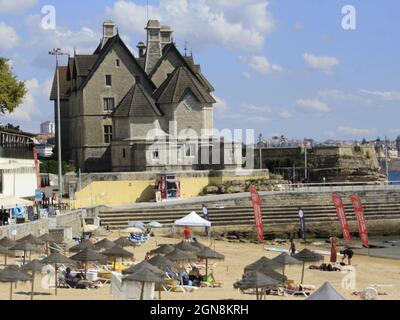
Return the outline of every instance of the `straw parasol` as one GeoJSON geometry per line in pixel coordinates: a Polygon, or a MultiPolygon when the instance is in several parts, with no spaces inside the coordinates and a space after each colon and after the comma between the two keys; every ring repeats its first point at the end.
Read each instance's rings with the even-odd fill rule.
{"type": "Polygon", "coordinates": [[[7,265],[7,256],[11,255],[12,252],[6,248],[2,246],[0,246],[0,254],[4,255],[5,262],[4,263],[6,267],[7,265]]]}
{"type": "Polygon", "coordinates": [[[285,269],[286,265],[296,265],[302,264],[302,261],[290,256],[286,253],[283,253],[281,254],[270,261],[270,267],[276,269],[274,268],[278,268],[282,267],[283,269],[283,275],[285,275],[285,269]]]}
{"type": "Polygon", "coordinates": [[[168,268],[173,266],[175,263],[161,255],[157,255],[147,261],[149,263],[154,266],[155,266],[161,270],[164,270],[168,268]]]}
{"type": "Polygon", "coordinates": [[[44,264],[38,260],[34,260],[21,267],[21,271],[25,271],[24,272],[30,271],[32,273],[31,284],[32,282],[31,293],[31,300],[33,300],[34,293],[34,289],[35,273],[40,272],[42,272],[42,270],[45,265],[46,264],[44,264]]]}
{"type": "Polygon", "coordinates": [[[98,250],[98,248],[91,242],[87,239],[83,239],[80,243],[76,245],[69,249],[70,252],[79,252],[84,250],[88,248],[89,248],[95,251],[96,250],[98,250]]]}
{"type": "Polygon", "coordinates": [[[97,249],[110,249],[114,247],[115,245],[115,243],[111,241],[106,238],[104,238],[104,239],[98,242],[94,245],[97,249]]]}
{"type": "Polygon", "coordinates": [[[125,281],[133,281],[142,283],[141,293],[140,300],[143,300],[144,296],[144,289],[145,283],[155,283],[160,284],[165,283],[165,280],[159,275],[146,268],[142,268],[133,274],[127,276],[122,280],[125,281]]]}
{"type": "Polygon", "coordinates": [[[224,260],[225,258],[225,256],[211,249],[212,248],[205,247],[200,251],[196,253],[197,257],[201,259],[205,259],[206,261],[206,278],[208,275],[208,261],[209,259],[216,260],[224,260]]]}
{"type": "Polygon", "coordinates": [[[294,256],[294,258],[303,262],[302,273],[301,280],[301,284],[303,284],[304,279],[305,263],[312,262],[317,262],[325,260],[323,256],[312,251],[306,248],[305,248],[294,256]]]}
{"type": "Polygon", "coordinates": [[[13,267],[9,266],[0,272],[0,282],[9,283],[10,283],[10,300],[12,300],[13,287],[13,283],[15,283],[19,281],[28,281],[32,279],[27,275],[19,270],[17,267],[13,266],[13,267]]]}
{"type": "Polygon", "coordinates": [[[17,239],[17,243],[26,241],[34,245],[44,245],[45,243],[45,242],[36,237],[31,234],[28,235],[18,240],[17,239]]]}
{"type": "Polygon", "coordinates": [[[113,247],[101,253],[104,255],[110,258],[113,258],[114,260],[114,271],[116,267],[116,262],[117,258],[132,258],[133,256],[134,255],[130,252],[118,246],[113,243],[114,245],[113,247]]]}
{"type": "Polygon", "coordinates": [[[17,242],[7,237],[3,237],[0,241],[0,246],[4,247],[8,249],[16,245],[17,242]]]}
{"type": "Polygon", "coordinates": [[[234,288],[239,289],[245,290],[248,289],[256,289],[256,292],[257,300],[259,300],[259,288],[263,288],[276,286],[280,284],[280,282],[264,274],[257,271],[249,271],[249,272],[245,274],[241,280],[233,284],[234,288]]]}
{"type": "Polygon", "coordinates": [[[40,240],[44,242],[46,246],[46,253],[49,254],[49,243],[55,243],[57,242],[53,237],[48,234],[45,234],[37,238],[40,240]]]}
{"type": "Polygon", "coordinates": [[[175,248],[183,251],[190,252],[198,252],[199,250],[199,248],[187,242],[180,242],[179,244],[175,245],[175,248]]]}
{"type": "Polygon", "coordinates": [[[115,244],[123,248],[127,246],[136,247],[137,245],[126,237],[121,237],[115,241],[114,240],[114,244],[115,244]]]}
{"type": "Polygon", "coordinates": [[[55,252],[50,255],[42,260],[41,262],[45,264],[54,264],[55,268],[55,295],[57,295],[57,286],[58,288],[57,279],[57,271],[58,269],[57,264],[74,265],[75,263],[76,262],[63,255],[59,253],[55,252]]]}
{"type": "Polygon", "coordinates": [[[265,266],[269,267],[271,259],[268,258],[264,256],[263,257],[251,264],[245,267],[245,272],[250,271],[257,270],[265,266]]]}
{"type": "Polygon", "coordinates": [[[169,244],[162,244],[156,249],[150,251],[150,254],[154,255],[155,254],[163,254],[165,255],[170,253],[174,251],[175,249],[173,245],[169,244]]]}
{"type": "Polygon", "coordinates": [[[133,274],[137,272],[142,269],[148,269],[154,273],[157,274],[162,275],[165,273],[157,267],[144,260],[140,263],[130,267],[124,270],[122,270],[122,274],[124,275],[133,274]]]}
{"type": "Polygon", "coordinates": [[[207,246],[197,241],[192,242],[190,244],[195,247],[196,247],[200,250],[201,250],[205,248],[209,248],[209,246],[207,246]]]}
{"type": "Polygon", "coordinates": [[[176,248],[174,251],[165,256],[168,259],[175,262],[181,262],[197,260],[197,256],[193,253],[188,252],[180,250],[181,249],[176,248]]]}
{"type": "Polygon", "coordinates": [[[145,230],[135,227],[129,227],[127,228],[122,230],[123,233],[136,234],[141,234],[145,233],[145,230]]]}
{"type": "Polygon", "coordinates": [[[325,282],[323,286],[322,286],[307,298],[305,299],[308,300],[346,300],[329,282],[325,282]]]}
{"type": "Polygon", "coordinates": [[[149,228],[162,228],[163,226],[162,224],[156,221],[153,221],[149,223],[146,226],[149,228]]]}
{"type": "Polygon", "coordinates": [[[16,251],[23,251],[24,253],[23,260],[23,264],[25,264],[26,258],[26,252],[29,252],[36,251],[37,247],[36,249],[35,245],[31,244],[29,241],[25,240],[26,241],[17,242],[17,244],[9,249],[9,250],[16,251]]]}
{"type": "Polygon", "coordinates": [[[86,279],[87,271],[87,266],[88,262],[102,261],[107,260],[107,256],[96,251],[88,247],[87,248],[69,258],[72,260],[82,262],[85,264],[85,277],[86,279]]]}

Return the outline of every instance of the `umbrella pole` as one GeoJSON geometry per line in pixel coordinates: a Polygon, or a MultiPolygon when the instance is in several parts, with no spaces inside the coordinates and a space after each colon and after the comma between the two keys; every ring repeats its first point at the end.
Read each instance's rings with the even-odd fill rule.
{"type": "Polygon", "coordinates": [[[302,284],[303,284],[304,278],[305,264],[305,262],[303,262],[302,272],[301,283],[302,284]]]}
{"type": "Polygon", "coordinates": [[[259,300],[259,295],[258,292],[259,294],[258,287],[256,287],[256,288],[256,299],[259,300]]]}
{"type": "Polygon", "coordinates": [[[31,294],[31,300],[33,300],[34,292],[34,286],[35,276],[35,272],[33,272],[32,275],[32,279],[31,294]]]}
{"type": "Polygon", "coordinates": [[[114,267],[113,268],[115,272],[116,269],[116,259],[117,259],[115,256],[114,261],[114,267]]]}
{"type": "Polygon", "coordinates": [[[159,292],[159,300],[161,300],[161,287],[160,285],[159,292]]]}
{"type": "Polygon", "coordinates": [[[3,256],[5,257],[5,266],[7,266],[7,255],[3,256]]]}
{"type": "Polygon", "coordinates": [[[208,273],[208,259],[206,259],[206,279],[207,281],[208,273]]]}
{"type": "Polygon", "coordinates": [[[25,265],[26,255],[26,251],[24,251],[23,261],[23,265],[25,265]]]}
{"type": "Polygon", "coordinates": [[[13,284],[14,283],[10,282],[10,300],[12,300],[12,294],[13,288],[13,284]]]}
{"type": "Polygon", "coordinates": [[[140,300],[144,300],[144,288],[145,284],[143,281],[142,286],[142,288],[141,293],[140,300]]]}
{"type": "Polygon", "coordinates": [[[57,297],[57,286],[58,288],[57,279],[57,265],[55,262],[55,294],[57,297]]]}

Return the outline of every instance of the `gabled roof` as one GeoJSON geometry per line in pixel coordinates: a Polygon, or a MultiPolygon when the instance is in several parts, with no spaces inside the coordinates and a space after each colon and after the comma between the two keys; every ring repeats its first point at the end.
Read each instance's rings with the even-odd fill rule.
{"type": "MultiPolygon", "coordinates": [[[[68,67],[66,66],[61,66],[60,68],[59,66],[60,82],[60,99],[63,100],[68,99],[68,93],[70,86],[69,82],[67,79],[68,67]]],[[[50,100],[53,101],[57,100],[57,78],[56,71],[53,80],[53,82],[50,94],[50,100]]]]}
{"type": "Polygon", "coordinates": [[[160,111],[155,104],[154,100],[146,91],[141,84],[137,83],[131,88],[123,99],[117,107],[113,114],[114,117],[149,117],[160,116],[162,115],[160,111]]]}
{"type": "Polygon", "coordinates": [[[75,61],[77,69],[77,76],[80,77],[85,77],[89,74],[93,67],[99,57],[99,55],[75,55],[75,61]]]}
{"type": "Polygon", "coordinates": [[[188,91],[189,91],[196,97],[199,102],[206,103],[215,103],[215,100],[205,88],[201,85],[199,81],[187,68],[183,66],[178,66],[167,78],[160,86],[153,95],[153,97],[157,103],[165,104],[166,103],[180,103],[188,91]]]}
{"type": "Polygon", "coordinates": [[[147,81],[154,90],[156,87],[149,77],[142,68],[134,56],[131,52],[127,47],[118,34],[113,37],[109,39],[106,43],[103,48],[99,49],[100,48],[96,49],[94,56],[98,55],[96,61],[92,67],[86,78],[81,85],[79,89],[82,90],[86,85],[109,52],[113,48],[115,44],[119,43],[126,51],[133,61],[137,66],[141,74],[143,81],[147,81]]]}
{"type": "Polygon", "coordinates": [[[194,64],[194,60],[192,56],[183,56],[176,47],[174,43],[169,44],[165,45],[162,51],[162,57],[158,61],[149,74],[149,77],[152,78],[152,77],[165,58],[167,57],[170,52],[175,52],[181,60],[184,66],[186,66],[190,71],[200,82],[210,93],[215,90],[208,80],[202,75],[200,69],[200,65],[194,64]]]}

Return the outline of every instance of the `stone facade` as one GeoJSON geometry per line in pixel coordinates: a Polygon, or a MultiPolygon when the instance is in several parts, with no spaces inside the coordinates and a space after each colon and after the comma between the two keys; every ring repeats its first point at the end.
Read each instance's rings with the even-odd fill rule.
{"type": "MultiPolygon", "coordinates": [[[[115,31],[115,25],[110,21],[106,21],[103,26],[103,39],[92,55],[75,55],[69,58],[68,66],[59,67],[61,83],[61,118],[63,159],[74,163],[84,172],[135,171],[159,170],[161,167],[167,170],[192,170],[196,164],[195,160],[204,148],[209,148],[209,140],[212,136],[213,122],[213,105],[215,101],[211,94],[214,89],[202,74],[200,66],[194,63],[193,56],[182,56],[172,41],[172,31],[170,27],[161,25],[157,20],[149,20],[147,27],[147,47],[142,41],[138,44],[139,56],[135,58],[115,31]],[[188,146],[187,139],[194,139],[188,146]],[[177,160],[169,154],[175,153],[177,160]]],[[[52,88],[51,100],[55,101],[55,108],[57,113],[56,76],[52,88]]],[[[237,156],[236,163],[240,166],[241,158],[237,156]]],[[[237,165],[226,165],[231,168],[237,165]]]]}

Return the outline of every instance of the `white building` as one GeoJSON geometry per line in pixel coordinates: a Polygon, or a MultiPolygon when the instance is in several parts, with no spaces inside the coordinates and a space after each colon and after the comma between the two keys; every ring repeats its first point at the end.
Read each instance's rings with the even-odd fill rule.
{"type": "Polygon", "coordinates": [[[46,121],[40,125],[40,133],[43,134],[55,134],[55,125],[54,123],[50,121],[46,121]]]}

